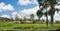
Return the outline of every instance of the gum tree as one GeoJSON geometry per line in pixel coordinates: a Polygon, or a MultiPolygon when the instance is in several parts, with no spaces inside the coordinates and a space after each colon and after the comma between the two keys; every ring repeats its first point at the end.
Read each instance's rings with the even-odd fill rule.
{"type": "MultiPolygon", "coordinates": [[[[47,12],[46,15],[46,20],[47,18],[47,14],[49,14],[51,18],[51,25],[53,25],[54,19],[54,15],[56,11],[59,12],[58,8],[55,8],[56,5],[60,5],[56,3],[58,3],[58,0],[38,0],[39,5],[40,6],[38,7],[43,6],[43,8],[47,8],[47,6],[50,6],[50,8],[48,12],[46,11],[47,12]],[[42,1],[44,2],[41,2],[42,1]],[[45,5],[45,6],[44,7],[44,5],[45,5]]],[[[48,24],[48,19],[47,21],[47,26],[48,24]]]]}

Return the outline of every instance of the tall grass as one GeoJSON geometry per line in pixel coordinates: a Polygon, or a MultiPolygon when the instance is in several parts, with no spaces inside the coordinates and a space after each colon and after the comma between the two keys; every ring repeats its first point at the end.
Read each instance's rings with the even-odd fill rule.
{"type": "MultiPolygon", "coordinates": [[[[8,22],[0,22],[0,27],[2,27],[4,29],[51,29],[51,25],[49,23],[48,28],[47,28],[46,24],[19,24],[8,22]]],[[[60,24],[54,24],[52,28],[55,29],[60,27],[60,24]]]]}

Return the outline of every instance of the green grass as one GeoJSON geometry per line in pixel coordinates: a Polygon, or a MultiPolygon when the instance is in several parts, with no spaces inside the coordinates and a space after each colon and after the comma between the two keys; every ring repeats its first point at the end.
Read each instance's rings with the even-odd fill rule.
{"type": "MultiPolygon", "coordinates": [[[[0,22],[0,27],[4,28],[2,29],[51,29],[51,24],[48,25],[48,28],[47,28],[46,24],[19,24],[8,22],[0,22]]],[[[58,24],[54,24],[52,28],[53,29],[59,28],[60,27],[60,23],[58,24]]]]}

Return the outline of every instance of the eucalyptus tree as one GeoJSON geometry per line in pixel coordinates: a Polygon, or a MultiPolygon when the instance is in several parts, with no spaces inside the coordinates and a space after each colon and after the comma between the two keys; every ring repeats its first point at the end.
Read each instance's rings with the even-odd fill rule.
{"type": "Polygon", "coordinates": [[[40,8],[36,13],[38,17],[38,19],[39,21],[42,16],[43,16],[42,7],[40,11],[40,8]]]}
{"type": "Polygon", "coordinates": [[[49,7],[49,2],[44,1],[43,8],[47,10],[46,11],[44,14],[46,18],[46,23],[48,27],[48,12],[47,8],[49,7]]]}
{"type": "Polygon", "coordinates": [[[43,6],[44,9],[46,9],[46,12],[44,14],[46,17],[46,23],[48,27],[48,18],[47,7],[49,6],[49,2],[43,1],[45,2],[40,2],[44,0],[39,1],[41,0],[38,0],[39,5],[40,6],[38,7],[43,6]]]}
{"type": "Polygon", "coordinates": [[[51,7],[49,11],[49,15],[51,16],[51,25],[53,25],[54,19],[54,15],[56,11],[59,12],[58,7],[56,10],[55,6],[59,4],[56,4],[59,2],[56,0],[45,0],[49,2],[50,7],[51,7]]]}
{"type": "MultiPolygon", "coordinates": [[[[57,3],[58,3],[58,0],[44,0],[44,2],[41,2],[42,0],[38,0],[38,3],[39,3],[39,8],[40,6],[43,6],[43,8],[47,8],[47,6],[49,6],[51,7],[50,10],[48,12],[49,15],[50,15],[51,18],[51,26],[53,24],[53,21],[54,21],[54,15],[56,11],[59,12],[59,10],[55,8],[55,5],[58,5],[57,3]],[[44,6],[45,5],[45,6],[44,6]]],[[[47,17],[47,13],[46,13],[46,17],[47,17]]],[[[46,11],[47,12],[47,11],[46,11]]],[[[47,21],[48,21],[48,20],[47,21]]]]}

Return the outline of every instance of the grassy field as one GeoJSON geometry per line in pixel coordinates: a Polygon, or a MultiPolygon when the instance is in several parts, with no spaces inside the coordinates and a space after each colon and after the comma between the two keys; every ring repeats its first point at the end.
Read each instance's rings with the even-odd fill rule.
{"type": "MultiPolygon", "coordinates": [[[[48,25],[48,28],[47,28],[46,24],[18,24],[10,22],[0,22],[0,28],[4,29],[51,29],[51,24],[48,25]]],[[[52,27],[52,29],[55,29],[60,27],[60,23],[58,24],[54,24],[52,27]]]]}

